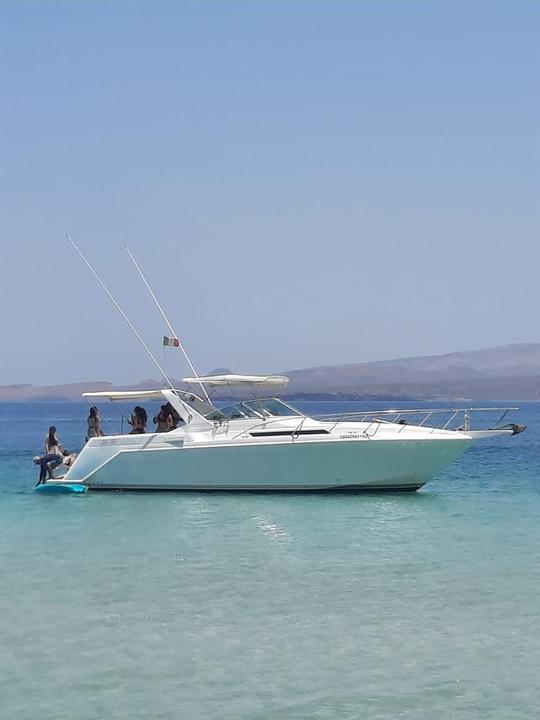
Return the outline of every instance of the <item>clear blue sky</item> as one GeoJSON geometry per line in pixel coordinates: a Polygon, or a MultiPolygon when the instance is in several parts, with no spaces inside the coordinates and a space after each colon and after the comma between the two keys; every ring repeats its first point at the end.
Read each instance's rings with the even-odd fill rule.
{"type": "MultiPolygon", "coordinates": [[[[157,353],[164,329],[122,249],[127,241],[159,293],[201,373],[217,367],[260,372],[539,340],[540,3],[535,0],[355,0],[201,0],[197,2],[4,0],[0,5],[0,277],[2,289],[0,383],[49,383],[99,378],[129,383],[157,373],[64,238],[66,231],[79,241],[157,353]]],[[[168,354],[167,368],[176,376],[175,356],[168,354]]]]}

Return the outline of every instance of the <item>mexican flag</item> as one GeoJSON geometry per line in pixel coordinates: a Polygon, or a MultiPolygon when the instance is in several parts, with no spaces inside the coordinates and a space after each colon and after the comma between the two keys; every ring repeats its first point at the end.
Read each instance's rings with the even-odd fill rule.
{"type": "Polygon", "coordinates": [[[180,346],[180,342],[178,338],[171,338],[164,336],[163,339],[163,346],[166,347],[178,347],[180,346]]]}

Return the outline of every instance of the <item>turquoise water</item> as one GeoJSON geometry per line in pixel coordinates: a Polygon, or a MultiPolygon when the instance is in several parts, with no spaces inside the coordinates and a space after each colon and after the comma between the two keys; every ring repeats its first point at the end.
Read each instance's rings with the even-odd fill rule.
{"type": "Polygon", "coordinates": [[[37,473],[30,459],[41,447],[49,422],[55,422],[65,446],[75,449],[84,433],[86,405],[52,404],[0,405],[0,717],[11,720],[198,719],[382,718],[519,720],[538,717],[540,705],[539,555],[540,543],[540,405],[524,406],[518,418],[529,425],[528,432],[505,441],[483,441],[421,492],[408,495],[241,495],[92,493],[82,496],[41,496],[31,491],[37,473]]]}

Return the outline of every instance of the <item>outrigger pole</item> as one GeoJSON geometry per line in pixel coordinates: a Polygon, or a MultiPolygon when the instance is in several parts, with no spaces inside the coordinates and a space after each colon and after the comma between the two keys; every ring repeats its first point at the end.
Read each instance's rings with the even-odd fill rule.
{"type": "MultiPolygon", "coordinates": [[[[148,354],[161,374],[172,390],[174,390],[173,384],[139,333],[129,319],[117,301],[96,272],[79,247],[69,234],[66,234],[66,237],[89,269],[95,278],[127,324],[148,354]]],[[[185,403],[181,401],[185,408],[185,403]]]]}
{"type": "Polygon", "coordinates": [[[211,402],[209,396],[203,383],[199,380],[199,376],[184,347],[166,315],[163,309],[140,267],[129,248],[126,244],[125,249],[138,273],[157,307],[174,339],[178,341],[178,346],[182,352],[194,376],[199,382],[202,391],[206,399],[209,403],[211,402]]]}

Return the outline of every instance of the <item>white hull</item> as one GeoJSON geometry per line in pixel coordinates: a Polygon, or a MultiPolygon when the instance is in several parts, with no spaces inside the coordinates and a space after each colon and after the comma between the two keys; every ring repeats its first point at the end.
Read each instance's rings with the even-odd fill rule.
{"type": "Polygon", "coordinates": [[[469,447],[473,439],[462,434],[451,438],[369,440],[365,439],[284,441],[257,443],[223,443],[164,446],[160,436],[144,436],[145,449],[141,448],[142,437],[124,438],[126,442],[119,446],[102,440],[91,440],[66,476],[65,481],[86,483],[91,489],[234,491],[406,490],[417,490],[469,447]]]}

